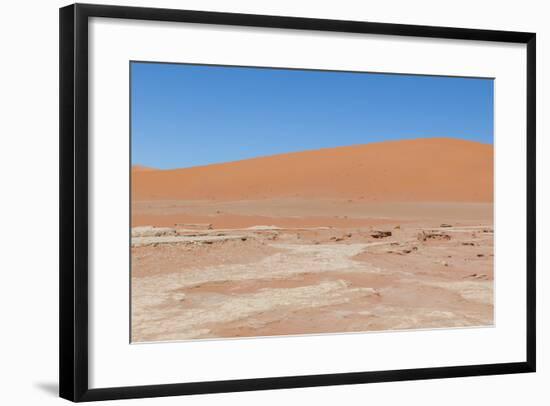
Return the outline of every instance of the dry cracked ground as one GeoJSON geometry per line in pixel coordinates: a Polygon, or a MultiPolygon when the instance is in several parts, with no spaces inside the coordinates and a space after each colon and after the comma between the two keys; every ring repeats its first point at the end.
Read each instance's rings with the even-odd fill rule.
{"type": "Polygon", "coordinates": [[[482,218],[441,221],[441,215],[408,217],[402,212],[398,221],[386,217],[370,222],[364,218],[354,226],[352,219],[336,226],[280,226],[267,224],[243,227],[217,227],[214,215],[211,223],[180,223],[169,227],[137,226],[132,229],[132,309],[131,332],[133,342],[351,332],[428,328],[443,328],[492,325],[493,321],[493,222],[482,218]]]}

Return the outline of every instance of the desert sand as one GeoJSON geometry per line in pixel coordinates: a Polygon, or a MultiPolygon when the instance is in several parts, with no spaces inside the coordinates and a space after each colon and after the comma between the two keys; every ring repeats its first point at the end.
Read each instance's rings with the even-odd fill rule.
{"type": "Polygon", "coordinates": [[[139,169],[132,179],[132,199],[137,200],[242,200],[269,199],[275,197],[332,198],[352,198],[373,201],[402,201],[493,202],[493,145],[447,138],[432,138],[376,143],[285,154],[192,168],[159,171],[139,169]]]}
{"type": "Polygon", "coordinates": [[[493,324],[493,146],[467,141],[441,138],[388,142],[293,153],[169,171],[135,166],[132,170],[131,333],[133,342],[416,329],[489,326],[493,324]]]}

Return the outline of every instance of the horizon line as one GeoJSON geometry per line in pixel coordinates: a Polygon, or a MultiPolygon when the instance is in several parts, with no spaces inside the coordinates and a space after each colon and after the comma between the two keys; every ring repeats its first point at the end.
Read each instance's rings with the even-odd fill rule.
{"type": "Polygon", "coordinates": [[[167,168],[160,168],[138,163],[132,163],[132,158],[130,155],[130,167],[132,170],[137,167],[141,167],[145,170],[158,171],[167,171],[185,169],[197,168],[234,163],[258,159],[274,157],[284,155],[298,154],[308,152],[309,152],[357,147],[368,146],[368,145],[388,143],[407,142],[411,142],[423,140],[450,140],[476,144],[493,146],[495,142],[487,143],[466,139],[459,137],[442,136],[442,137],[437,136],[435,137],[424,137],[401,139],[394,140],[376,141],[360,144],[351,144],[332,147],[325,147],[312,149],[308,149],[296,151],[283,152],[275,154],[264,155],[260,155],[248,158],[226,161],[217,162],[199,165],[186,166],[167,168]]]}

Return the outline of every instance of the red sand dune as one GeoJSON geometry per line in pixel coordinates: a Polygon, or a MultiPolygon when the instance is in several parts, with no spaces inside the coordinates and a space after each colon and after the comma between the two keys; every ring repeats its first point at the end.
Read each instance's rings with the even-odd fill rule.
{"type": "Polygon", "coordinates": [[[132,171],[133,173],[140,172],[148,172],[156,170],[153,168],[141,165],[133,165],[132,167],[132,171]]]}
{"type": "Polygon", "coordinates": [[[363,199],[367,201],[493,202],[493,146],[487,144],[448,138],[430,138],[376,143],[291,153],[205,166],[171,170],[143,170],[143,166],[132,170],[132,195],[134,200],[201,200],[205,199],[234,200],[296,197],[305,198],[330,198],[363,199]]]}

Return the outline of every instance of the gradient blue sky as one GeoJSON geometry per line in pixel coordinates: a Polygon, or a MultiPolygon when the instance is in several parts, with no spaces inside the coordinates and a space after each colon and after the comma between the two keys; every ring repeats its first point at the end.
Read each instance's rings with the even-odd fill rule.
{"type": "Polygon", "coordinates": [[[164,169],[197,166],[289,152],[390,140],[431,137],[452,137],[493,144],[493,79],[486,79],[294,70],[228,67],[131,62],[131,95],[132,163],[164,169]]]}

